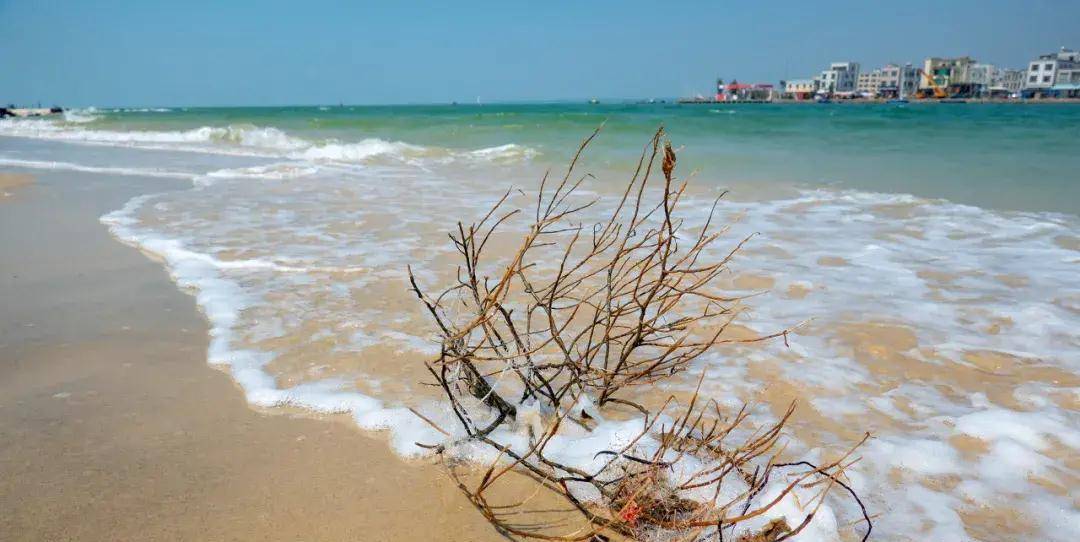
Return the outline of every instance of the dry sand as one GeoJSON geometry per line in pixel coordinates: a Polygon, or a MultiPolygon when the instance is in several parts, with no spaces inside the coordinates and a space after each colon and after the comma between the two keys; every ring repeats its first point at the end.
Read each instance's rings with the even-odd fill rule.
{"type": "MultiPolygon", "coordinates": [[[[162,267],[112,239],[97,218],[137,193],[183,186],[154,180],[65,173],[38,174],[36,190],[4,203],[0,217],[0,473],[0,540],[500,540],[435,466],[403,462],[391,453],[387,445],[342,423],[251,411],[228,376],[206,366],[207,328],[191,297],[178,292],[162,267]]],[[[26,177],[0,174],[2,180],[26,177]]]]}

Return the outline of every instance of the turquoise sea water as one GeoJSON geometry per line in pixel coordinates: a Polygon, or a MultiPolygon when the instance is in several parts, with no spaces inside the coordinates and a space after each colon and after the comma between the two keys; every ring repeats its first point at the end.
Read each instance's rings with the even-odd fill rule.
{"type": "Polygon", "coordinates": [[[567,156],[580,139],[603,122],[603,134],[592,147],[590,158],[615,168],[628,168],[652,130],[663,124],[675,144],[684,148],[679,158],[708,182],[822,185],[923,196],[1000,209],[1055,211],[1080,214],[1080,106],[1069,104],[909,104],[905,105],[807,104],[635,104],[617,105],[551,104],[504,105],[376,106],[172,109],[167,112],[98,112],[97,120],[81,125],[84,129],[158,131],[190,130],[205,126],[245,125],[277,128],[290,135],[313,141],[334,139],[345,142],[376,138],[425,146],[476,149],[513,143],[535,149],[554,163],[567,156]]]}

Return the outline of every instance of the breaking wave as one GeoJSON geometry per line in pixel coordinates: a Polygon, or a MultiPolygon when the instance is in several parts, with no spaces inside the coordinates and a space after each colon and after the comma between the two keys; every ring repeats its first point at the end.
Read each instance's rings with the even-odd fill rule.
{"type": "MultiPolygon", "coordinates": [[[[1077,449],[1077,420],[1069,408],[1080,344],[1076,338],[1075,217],[1043,213],[1002,213],[915,196],[820,189],[786,199],[725,204],[719,211],[736,240],[761,231],[761,240],[741,253],[739,270],[750,269],[760,282],[732,280],[731,289],[745,294],[771,287],[772,295],[758,297],[744,325],[760,333],[814,316],[789,346],[771,345],[703,359],[713,394],[734,399],[755,397],[767,388],[797,389],[808,410],[837,421],[837,427],[873,426],[876,437],[861,451],[862,462],[847,473],[854,487],[871,495],[872,506],[890,511],[874,523],[889,538],[913,529],[933,540],[968,540],[960,514],[974,506],[1001,509],[1019,505],[1044,540],[1074,540],[1078,515],[1067,498],[1034,482],[1072,475],[1074,469],[1054,453],[1054,446],[1077,449]],[[985,453],[968,459],[952,443],[967,439],[985,443],[985,453]],[[932,486],[944,476],[956,481],[953,486],[932,486]]],[[[402,378],[377,369],[385,360],[420,360],[439,352],[421,320],[401,309],[400,270],[411,260],[436,260],[447,253],[435,224],[486,211],[481,203],[497,197],[485,183],[412,172],[392,181],[376,167],[312,173],[293,163],[211,172],[220,181],[188,191],[138,198],[101,219],[117,238],[163,259],[180,286],[194,293],[211,326],[208,362],[229,368],[251,404],[262,407],[289,406],[350,415],[361,429],[386,430],[392,447],[404,457],[423,453],[414,442],[437,443],[461,437],[442,435],[411,413],[409,404],[441,427],[454,428],[452,414],[402,378]],[[266,189],[243,178],[304,174],[307,182],[266,189]],[[317,354],[318,364],[300,354],[317,354]]],[[[599,420],[590,438],[554,441],[548,450],[562,461],[592,472],[595,453],[616,447],[640,428],[640,420],[599,420]]],[[[789,449],[815,455],[844,440],[843,429],[802,428],[795,423],[789,449]]],[[[824,506],[802,540],[840,540],[838,525],[855,516],[839,502],[824,506]]],[[[710,198],[689,198],[684,209],[696,224],[713,211],[710,198]]],[[[522,442],[520,434],[501,430],[491,437],[513,448],[522,442]]],[[[453,452],[476,462],[493,461],[480,450],[466,447],[453,452]]],[[[428,283],[439,280],[435,266],[420,265],[428,283]]],[[[510,147],[477,153],[498,156],[522,150],[510,147]]],[[[802,517],[793,503],[786,514],[791,521],[802,517]]]]}
{"type": "Polygon", "coordinates": [[[112,113],[165,113],[172,112],[172,109],[166,108],[114,108],[116,109],[107,110],[112,113]]]}
{"type": "Polygon", "coordinates": [[[290,159],[314,162],[367,163],[374,160],[395,161],[413,165],[459,163],[495,164],[527,161],[538,155],[535,149],[515,144],[510,144],[472,150],[462,150],[416,145],[404,142],[372,138],[350,141],[331,139],[316,141],[298,137],[278,128],[243,124],[224,126],[204,126],[188,130],[165,131],[88,129],[79,125],[98,120],[97,110],[65,110],[65,121],[10,119],[0,121],[0,135],[114,146],[290,159]]]}
{"type": "Polygon", "coordinates": [[[85,109],[72,109],[64,110],[63,114],[65,122],[79,124],[89,123],[101,119],[97,109],[93,107],[90,107],[85,109]]]}

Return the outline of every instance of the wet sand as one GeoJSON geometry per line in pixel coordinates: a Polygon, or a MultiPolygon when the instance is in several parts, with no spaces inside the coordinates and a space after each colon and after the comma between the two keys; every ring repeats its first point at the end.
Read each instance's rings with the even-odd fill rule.
{"type": "Polygon", "coordinates": [[[19,197],[0,200],[0,458],[0,539],[13,541],[68,540],[500,540],[436,466],[403,462],[376,436],[366,435],[341,422],[252,411],[229,376],[206,365],[207,327],[192,298],[178,291],[161,266],[111,238],[97,218],[139,193],[185,187],[181,181],[50,172],[36,175],[35,183],[18,188],[19,197]]]}
{"type": "Polygon", "coordinates": [[[24,187],[33,183],[33,177],[27,174],[5,173],[0,172],[0,199],[11,197],[17,189],[24,187]]]}

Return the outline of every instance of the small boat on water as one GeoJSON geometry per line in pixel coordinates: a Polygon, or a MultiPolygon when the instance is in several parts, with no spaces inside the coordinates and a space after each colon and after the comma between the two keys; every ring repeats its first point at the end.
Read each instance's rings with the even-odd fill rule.
{"type": "Polygon", "coordinates": [[[911,102],[910,101],[906,99],[902,98],[897,98],[899,99],[891,99],[886,101],[886,104],[895,105],[903,104],[907,104],[911,102]]]}

